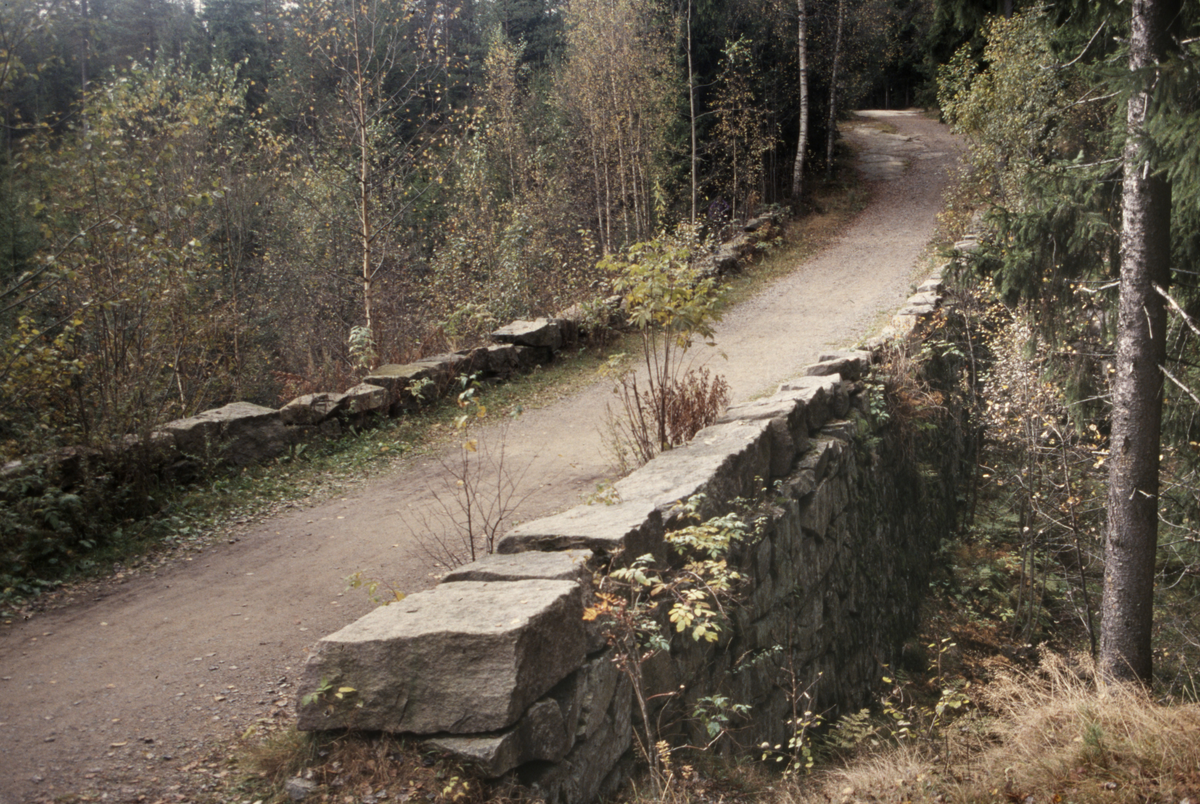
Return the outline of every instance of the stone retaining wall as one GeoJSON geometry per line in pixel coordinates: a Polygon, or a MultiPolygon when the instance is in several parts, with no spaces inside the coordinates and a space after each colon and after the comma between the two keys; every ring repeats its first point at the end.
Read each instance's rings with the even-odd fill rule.
{"type": "MultiPolygon", "coordinates": [[[[961,422],[953,415],[939,416],[914,439],[912,425],[880,414],[882,387],[870,373],[890,349],[919,349],[923,323],[940,304],[940,278],[925,283],[895,319],[895,336],[861,351],[830,354],[773,396],[736,406],[686,445],[662,454],[615,485],[618,502],[580,506],[561,514],[520,525],[500,539],[498,553],[454,571],[433,589],[382,608],[320,641],[305,667],[298,726],[304,730],[359,729],[418,735],[434,747],[473,764],[487,778],[510,774],[552,804],[587,804],[622,781],[629,771],[635,716],[631,680],[620,671],[602,626],[581,616],[593,597],[599,569],[649,552],[665,560],[664,534],[681,524],[679,503],[702,491],[710,515],[726,510],[729,501],[770,488],[762,528],[729,557],[744,578],[720,641],[697,643],[683,636],[640,669],[647,698],[672,708],[650,715],[685,740],[696,726],[686,717],[701,698],[719,694],[752,710],[735,737],[747,745],[786,743],[796,696],[809,693],[801,708],[820,712],[859,706],[913,626],[932,551],[956,521],[956,478],[968,456],[961,422]]],[[[957,381],[932,372],[924,382],[957,381]]]]}
{"type": "MultiPolygon", "coordinates": [[[[551,361],[559,350],[577,345],[593,329],[622,328],[624,321],[621,296],[610,296],[586,306],[577,305],[556,316],[513,322],[490,334],[491,344],[461,351],[429,356],[408,364],[388,364],[375,369],[358,384],[343,392],[319,392],[299,396],[278,410],[242,400],[161,425],[146,440],[131,436],[107,451],[71,447],[49,454],[28,456],[0,466],[0,480],[41,470],[65,487],[74,486],[86,473],[101,474],[100,462],[117,465],[130,458],[142,468],[152,467],[175,479],[189,479],[199,465],[219,463],[241,466],[268,461],[286,453],[293,445],[340,432],[345,424],[360,424],[374,417],[393,416],[430,404],[456,389],[459,377],[474,376],[481,381],[499,381],[551,361]]],[[[703,275],[718,276],[733,273],[754,256],[756,244],[777,235],[780,218],[772,212],[745,222],[730,241],[698,259],[697,267],[703,275]]]]}

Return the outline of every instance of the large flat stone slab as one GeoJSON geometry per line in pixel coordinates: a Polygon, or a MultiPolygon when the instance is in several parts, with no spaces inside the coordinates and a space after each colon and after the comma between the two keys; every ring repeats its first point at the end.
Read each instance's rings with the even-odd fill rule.
{"type": "Polygon", "coordinates": [[[819,362],[806,368],[805,373],[810,376],[821,376],[835,374],[839,374],[844,380],[853,382],[859,380],[869,371],[871,364],[871,355],[869,351],[852,350],[819,354],[819,362]]]}
{"type": "Polygon", "coordinates": [[[446,575],[441,582],[477,581],[481,582],[527,580],[533,579],[579,581],[591,578],[586,563],[595,554],[590,549],[569,549],[560,551],[548,552],[529,551],[512,554],[493,554],[457,568],[446,575]]]}
{"type": "Polygon", "coordinates": [[[771,432],[776,441],[772,448],[772,475],[786,474],[794,457],[806,449],[809,438],[807,405],[811,394],[801,390],[779,391],[773,396],[732,406],[717,420],[717,424],[738,421],[768,420],[777,425],[772,427],[771,432]]]}
{"type": "Polygon", "coordinates": [[[281,420],[286,426],[313,426],[318,425],[337,413],[341,406],[342,394],[333,392],[319,392],[300,396],[287,403],[279,412],[281,420]]]}
{"type": "Polygon", "coordinates": [[[516,526],[503,536],[497,544],[497,553],[508,554],[529,551],[549,551],[584,548],[598,552],[610,554],[622,549],[631,557],[658,552],[662,544],[663,529],[661,515],[654,504],[646,499],[609,505],[600,504],[578,506],[560,514],[516,526]]]}
{"type": "Polygon", "coordinates": [[[510,343],[518,345],[548,349],[552,351],[558,350],[564,344],[559,320],[547,318],[539,318],[531,321],[517,320],[489,334],[491,339],[498,343],[510,343]]]}
{"type": "Polygon", "coordinates": [[[530,580],[498,583],[464,582],[445,584],[378,609],[320,641],[305,667],[299,693],[298,727],[302,730],[353,729],[424,734],[464,734],[496,731],[512,725],[531,704],[585,661],[585,644],[580,586],[570,581],[530,580]],[[337,700],[334,693],[343,687],[353,690],[337,700]]]}
{"type": "Polygon", "coordinates": [[[395,401],[418,398],[421,402],[428,402],[440,395],[440,390],[437,386],[445,381],[446,373],[439,364],[420,361],[406,364],[387,364],[379,367],[363,379],[364,383],[374,385],[385,389],[390,400],[395,401]],[[416,387],[425,381],[434,386],[422,388],[419,398],[409,389],[416,387]]]}
{"type": "Polygon", "coordinates": [[[341,394],[339,410],[351,415],[358,415],[367,413],[384,411],[389,406],[388,391],[384,388],[364,381],[341,394]]]}
{"type": "Polygon", "coordinates": [[[624,501],[648,500],[668,518],[676,505],[699,493],[704,493],[714,503],[753,494],[756,478],[764,483],[771,474],[771,451],[777,440],[771,430],[771,420],[742,420],[713,425],[701,431],[686,445],[661,453],[635,472],[613,485],[624,501]]]}

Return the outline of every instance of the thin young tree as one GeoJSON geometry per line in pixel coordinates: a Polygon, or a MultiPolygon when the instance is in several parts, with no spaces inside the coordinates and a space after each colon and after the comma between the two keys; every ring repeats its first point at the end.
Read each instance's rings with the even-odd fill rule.
{"type": "Polygon", "coordinates": [[[568,9],[567,61],[558,87],[578,142],[579,172],[589,178],[599,242],[605,255],[621,245],[652,236],[656,224],[654,190],[659,181],[671,111],[670,42],[647,0],[573,0],[568,9]]]}
{"type": "Polygon", "coordinates": [[[773,132],[768,125],[767,114],[754,96],[759,77],[749,42],[744,36],[727,44],[714,95],[717,121],[713,128],[713,135],[720,154],[720,162],[724,165],[725,191],[729,194],[732,218],[750,213],[748,202],[759,194],[762,177],[764,157],[774,142],[773,132]]]}
{"type": "MultiPolygon", "coordinates": [[[[398,223],[431,186],[423,159],[436,151],[432,141],[439,129],[439,112],[448,89],[451,57],[445,33],[454,11],[437,3],[395,5],[385,0],[350,0],[341,4],[312,0],[302,6],[298,32],[316,69],[323,70],[325,80],[335,85],[334,102],[311,133],[309,163],[318,182],[329,185],[350,204],[354,213],[354,239],[361,296],[363,339],[372,350],[377,326],[374,313],[377,276],[397,259],[398,223]]],[[[328,199],[327,187],[312,197],[328,199]]]]}
{"type": "Polygon", "coordinates": [[[846,0],[837,0],[837,19],[830,79],[828,121],[826,144],[826,180],[832,179],[837,126],[838,102],[838,87],[841,57],[842,53],[846,0]]]}

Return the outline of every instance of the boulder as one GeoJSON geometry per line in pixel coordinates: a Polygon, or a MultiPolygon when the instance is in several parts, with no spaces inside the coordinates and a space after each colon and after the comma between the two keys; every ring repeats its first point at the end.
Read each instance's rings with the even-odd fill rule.
{"type": "Polygon", "coordinates": [[[303,395],[294,399],[288,403],[279,411],[281,420],[285,426],[314,426],[320,424],[335,414],[339,409],[343,395],[336,393],[322,392],[303,395]]]}
{"type": "Polygon", "coordinates": [[[443,584],[378,609],[320,641],[305,667],[299,693],[298,727],[302,730],[353,729],[424,734],[467,734],[503,730],[515,723],[529,706],[585,661],[580,584],[567,581],[528,580],[496,583],[464,582],[443,584]],[[337,689],[350,689],[337,699],[337,689]]]}
{"type": "Polygon", "coordinates": [[[751,219],[744,224],[743,230],[747,232],[758,232],[764,229],[769,230],[774,222],[774,216],[770,214],[762,214],[751,219]]]}
{"type": "Polygon", "coordinates": [[[925,293],[940,294],[945,291],[945,285],[939,273],[937,276],[932,276],[917,286],[917,294],[923,294],[925,293]]]}
{"type": "Polygon", "coordinates": [[[440,396],[440,389],[435,386],[444,379],[439,365],[422,361],[405,364],[387,364],[379,367],[363,379],[364,383],[374,385],[385,389],[391,402],[407,402],[426,403],[440,396]],[[410,389],[425,380],[434,383],[434,388],[427,387],[422,390],[420,397],[415,396],[410,389]]]}
{"type": "Polygon", "coordinates": [[[342,393],[338,411],[351,415],[359,415],[368,413],[385,411],[389,405],[388,394],[387,390],[377,385],[363,382],[342,393]]]}
{"type": "Polygon", "coordinates": [[[712,257],[715,273],[719,276],[737,273],[740,269],[740,255],[737,250],[730,246],[726,245],[721,245],[712,257]]]}
{"type": "Polygon", "coordinates": [[[282,423],[279,411],[247,402],[234,402],[217,409],[209,410],[188,418],[168,422],[160,427],[158,431],[172,435],[178,451],[190,456],[217,458],[238,467],[271,459],[285,452],[293,441],[293,436],[282,423]]]}
{"type": "Polygon", "coordinates": [[[425,357],[417,361],[415,365],[427,367],[431,380],[440,384],[447,383],[462,375],[470,375],[476,368],[471,351],[462,352],[442,353],[425,357]]]}
{"type": "Polygon", "coordinates": [[[911,331],[916,325],[918,320],[933,314],[937,307],[932,304],[908,304],[893,316],[893,324],[902,332],[911,331]]]}
{"type": "Polygon", "coordinates": [[[805,372],[808,376],[822,376],[832,374],[840,374],[844,380],[852,382],[858,381],[869,371],[871,364],[871,353],[863,350],[847,350],[820,354],[818,363],[808,367],[805,372]]]}
{"type": "Polygon", "coordinates": [[[547,347],[536,347],[519,345],[515,345],[514,350],[517,360],[518,367],[522,370],[529,370],[539,365],[545,364],[549,362],[553,359],[553,351],[547,347]]]}
{"type": "Polygon", "coordinates": [[[517,351],[519,347],[512,344],[494,344],[484,347],[480,347],[475,350],[477,360],[485,376],[503,378],[507,378],[516,373],[520,368],[520,360],[517,351]]]}
{"type": "Polygon", "coordinates": [[[490,338],[497,343],[510,343],[523,346],[547,349],[554,351],[559,349],[564,344],[559,322],[555,319],[539,318],[532,321],[518,320],[491,333],[490,338]]]}
{"type": "Polygon", "coordinates": [[[906,306],[915,307],[937,307],[942,299],[937,292],[920,292],[913,295],[906,300],[906,306]]]}
{"type": "Polygon", "coordinates": [[[752,253],[757,240],[757,236],[744,232],[735,235],[723,245],[738,254],[739,258],[744,259],[752,253]]]}

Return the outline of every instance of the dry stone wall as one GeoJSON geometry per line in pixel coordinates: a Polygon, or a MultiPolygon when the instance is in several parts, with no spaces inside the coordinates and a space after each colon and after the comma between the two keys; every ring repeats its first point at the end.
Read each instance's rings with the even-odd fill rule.
{"type": "MultiPolygon", "coordinates": [[[[956,478],[969,450],[961,420],[950,414],[932,420],[917,439],[903,421],[882,414],[885,393],[871,372],[890,349],[919,349],[923,325],[940,304],[940,278],[926,282],[896,319],[893,336],[860,351],[830,354],[773,396],[736,406],[685,446],[664,453],[616,484],[618,503],[585,505],[511,529],[498,543],[498,553],[449,574],[439,586],[378,610],[320,641],[305,668],[298,726],[303,730],[370,729],[413,735],[495,777],[511,774],[550,804],[588,804],[623,780],[630,769],[635,713],[632,684],[619,668],[602,626],[581,616],[594,594],[596,570],[649,552],[667,561],[664,534],[682,523],[680,502],[703,492],[708,515],[723,512],[731,500],[769,490],[757,536],[738,545],[729,560],[745,577],[720,640],[712,644],[681,637],[641,668],[647,696],[669,709],[650,715],[687,739],[688,715],[702,698],[719,694],[752,710],[736,737],[748,744],[786,742],[795,696],[810,693],[802,708],[823,711],[858,706],[913,625],[933,550],[955,522],[956,478]]],[[[957,382],[933,371],[923,382],[957,382]]]]}
{"type": "MultiPolygon", "coordinates": [[[[107,451],[69,447],[50,454],[28,456],[0,466],[0,480],[40,472],[68,489],[89,473],[102,474],[106,463],[118,468],[123,461],[134,461],[142,470],[151,468],[173,480],[190,480],[202,465],[215,463],[242,466],[268,461],[286,453],[293,446],[321,436],[339,433],[345,424],[360,424],[374,417],[393,416],[430,404],[455,389],[459,377],[473,376],[482,381],[501,381],[552,360],[558,351],[578,344],[591,330],[621,328],[625,322],[621,296],[610,296],[586,305],[576,305],[556,316],[512,322],[490,334],[491,345],[429,356],[411,363],[382,365],[346,391],[303,394],[278,410],[242,400],[164,424],[144,439],[130,436],[107,451]]],[[[756,245],[777,235],[780,217],[769,212],[744,223],[731,240],[699,259],[697,266],[703,275],[720,276],[738,271],[754,255],[756,245]]]]}

